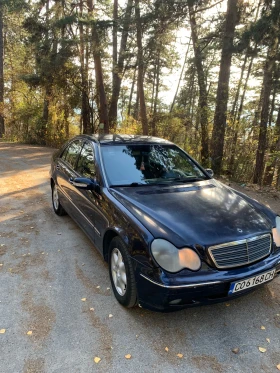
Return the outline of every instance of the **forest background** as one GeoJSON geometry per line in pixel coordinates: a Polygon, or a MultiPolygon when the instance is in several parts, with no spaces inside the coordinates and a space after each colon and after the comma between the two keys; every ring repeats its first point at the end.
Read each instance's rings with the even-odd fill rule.
{"type": "Polygon", "coordinates": [[[98,0],[0,0],[0,139],[57,147],[67,139],[79,133],[123,133],[159,136],[175,142],[206,167],[212,167],[216,175],[224,174],[236,180],[280,187],[280,88],[279,79],[280,0],[203,0],[98,0]]]}

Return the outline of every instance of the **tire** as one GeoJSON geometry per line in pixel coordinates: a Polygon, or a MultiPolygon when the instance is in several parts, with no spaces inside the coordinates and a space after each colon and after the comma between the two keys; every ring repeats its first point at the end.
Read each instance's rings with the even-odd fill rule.
{"type": "Polygon", "coordinates": [[[60,203],[58,195],[58,192],[57,187],[55,183],[53,183],[52,186],[52,203],[54,211],[58,216],[61,216],[66,215],[66,212],[60,203]]]}
{"type": "Polygon", "coordinates": [[[133,268],[132,263],[130,258],[126,247],[122,240],[118,237],[114,237],[111,242],[109,248],[109,270],[110,278],[114,294],[119,303],[124,306],[130,308],[137,304],[137,295],[136,286],[133,268]]]}

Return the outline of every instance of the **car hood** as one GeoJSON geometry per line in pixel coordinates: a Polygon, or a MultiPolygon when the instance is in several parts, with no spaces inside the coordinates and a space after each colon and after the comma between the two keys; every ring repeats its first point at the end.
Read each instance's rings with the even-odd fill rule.
{"type": "Polygon", "coordinates": [[[254,201],[243,197],[231,189],[213,179],[190,184],[166,186],[152,185],[141,187],[117,187],[109,191],[150,231],[155,238],[163,238],[168,240],[178,247],[185,245],[198,245],[207,246],[232,241],[272,231],[272,222],[262,210],[254,205],[254,201]]]}

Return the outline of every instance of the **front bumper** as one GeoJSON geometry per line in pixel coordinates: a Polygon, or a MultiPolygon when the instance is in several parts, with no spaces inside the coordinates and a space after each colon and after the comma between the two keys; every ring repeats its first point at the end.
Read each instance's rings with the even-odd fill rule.
{"type": "Polygon", "coordinates": [[[230,300],[246,294],[256,289],[261,285],[250,288],[230,295],[228,294],[231,283],[255,276],[275,268],[276,272],[274,278],[280,274],[280,256],[278,255],[245,268],[241,268],[229,271],[209,271],[204,275],[195,272],[192,277],[188,276],[184,277],[180,275],[179,282],[175,275],[167,279],[165,276],[160,276],[158,271],[153,275],[152,271],[147,271],[147,267],[143,267],[140,263],[135,261],[135,274],[137,286],[139,306],[155,311],[168,312],[196,306],[211,304],[230,300]]]}

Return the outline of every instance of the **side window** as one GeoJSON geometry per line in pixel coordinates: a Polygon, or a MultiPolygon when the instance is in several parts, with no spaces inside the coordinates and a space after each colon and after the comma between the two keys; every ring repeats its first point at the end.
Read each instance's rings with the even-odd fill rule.
{"type": "Polygon", "coordinates": [[[95,162],[94,151],[92,145],[88,143],[85,143],[80,155],[77,166],[76,171],[83,176],[89,178],[95,178],[96,174],[95,162]]]}
{"type": "Polygon", "coordinates": [[[72,142],[65,150],[63,153],[61,158],[65,161],[69,163],[72,168],[74,168],[76,164],[77,159],[81,151],[82,145],[81,141],[79,140],[72,142]]]}

